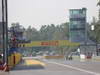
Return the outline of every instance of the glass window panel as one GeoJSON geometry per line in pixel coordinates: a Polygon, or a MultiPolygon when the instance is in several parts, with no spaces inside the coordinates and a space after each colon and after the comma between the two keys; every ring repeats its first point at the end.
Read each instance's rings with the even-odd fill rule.
{"type": "Polygon", "coordinates": [[[79,11],[77,10],[73,10],[73,14],[79,14],[79,11]]]}

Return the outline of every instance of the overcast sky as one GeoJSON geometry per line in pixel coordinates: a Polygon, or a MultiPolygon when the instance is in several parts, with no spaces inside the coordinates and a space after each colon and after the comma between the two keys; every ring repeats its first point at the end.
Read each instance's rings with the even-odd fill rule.
{"type": "Polygon", "coordinates": [[[33,28],[34,27],[38,29],[42,26],[40,25],[51,24],[57,24],[55,25],[60,24],[66,22],[68,22],[69,14],[69,9],[75,8],[79,8],[86,7],[87,9],[87,19],[90,23],[92,16],[96,16],[97,18],[98,12],[98,8],[96,6],[97,0],[8,0],[8,19],[9,25],[13,22],[18,22],[25,27],[28,27],[30,24],[33,28]]]}

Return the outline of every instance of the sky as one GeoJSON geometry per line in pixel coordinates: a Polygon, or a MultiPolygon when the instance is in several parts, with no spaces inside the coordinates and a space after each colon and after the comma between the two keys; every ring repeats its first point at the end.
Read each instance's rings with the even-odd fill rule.
{"type": "Polygon", "coordinates": [[[8,0],[8,23],[10,27],[11,23],[16,22],[18,22],[26,28],[29,26],[31,26],[38,29],[43,25],[53,24],[57,25],[62,23],[69,22],[69,9],[80,9],[78,8],[86,7],[87,9],[87,21],[90,22],[91,22],[93,16],[97,17],[98,15],[98,7],[96,6],[97,4],[97,0],[8,0]]]}

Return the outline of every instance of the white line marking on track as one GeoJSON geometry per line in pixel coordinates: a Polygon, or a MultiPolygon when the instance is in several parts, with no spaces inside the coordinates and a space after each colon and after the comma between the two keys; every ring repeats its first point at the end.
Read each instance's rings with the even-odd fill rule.
{"type": "Polygon", "coordinates": [[[47,61],[49,63],[55,64],[66,67],[76,70],[83,72],[84,72],[95,75],[100,75],[100,73],[96,73],[96,72],[89,71],[76,67],[75,67],[68,65],[58,63],[54,62],[51,62],[50,60],[50,62],[46,60],[44,61],[47,61]]]}

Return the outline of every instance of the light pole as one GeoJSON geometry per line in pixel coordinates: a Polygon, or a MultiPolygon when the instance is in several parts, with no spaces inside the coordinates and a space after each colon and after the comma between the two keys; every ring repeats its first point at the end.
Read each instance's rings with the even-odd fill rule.
{"type": "MultiPolygon", "coordinates": [[[[87,17],[86,16],[87,16],[85,12],[85,42],[84,41],[85,47],[85,57],[86,55],[87,51],[86,53],[87,49],[87,43],[88,39],[87,34],[87,17]]],[[[87,10],[86,8],[85,10],[87,10]]]]}
{"type": "Polygon", "coordinates": [[[7,10],[7,0],[2,0],[2,22],[3,36],[3,61],[4,63],[8,63],[8,19],[7,15],[8,17],[7,10]]]}
{"type": "MultiPolygon", "coordinates": [[[[96,50],[96,54],[98,57],[98,46],[97,35],[95,36],[95,40],[96,50]]],[[[91,30],[94,31],[95,30],[95,26],[93,25],[91,25],[91,30]]]]}
{"type": "Polygon", "coordinates": [[[4,0],[2,0],[2,25],[3,33],[2,31],[3,37],[3,63],[5,63],[6,56],[5,58],[6,53],[4,52],[6,52],[5,43],[5,13],[4,15],[5,11],[5,7],[4,9],[5,5],[4,7],[5,3],[4,5],[4,0]]]}

